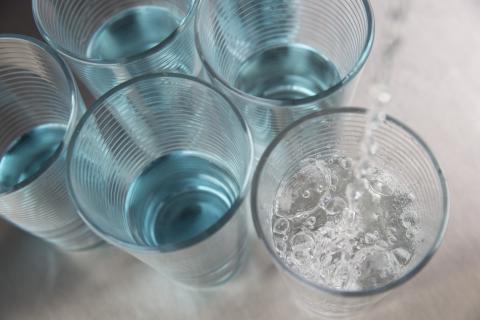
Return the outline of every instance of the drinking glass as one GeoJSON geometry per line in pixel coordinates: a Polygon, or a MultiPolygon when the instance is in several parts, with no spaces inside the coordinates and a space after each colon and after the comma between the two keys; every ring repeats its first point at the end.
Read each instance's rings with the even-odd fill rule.
{"type": "Polygon", "coordinates": [[[444,234],[447,222],[448,201],[446,183],[442,172],[432,152],[416,133],[394,118],[388,117],[372,132],[378,148],[370,161],[388,172],[393,172],[400,185],[408,186],[415,197],[413,210],[417,213],[416,224],[418,230],[416,247],[405,270],[397,277],[373,286],[352,290],[341,290],[312,281],[289,268],[283,259],[279,258],[273,243],[272,219],[276,194],[282,179],[290,173],[298,171],[304,160],[309,158],[326,161],[336,154],[358,160],[362,151],[361,144],[368,116],[365,109],[357,108],[338,108],[313,113],[293,123],[278,136],[268,147],[261,159],[254,176],[251,197],[252,215],[257,232],[298,303],[305,309],[327,319],[357,316],[382,298],[387,292],[409,280],[425,266],[439,246],[444,234]]]}
{"type": "Polygon", "coordinates": [[[232,276],[239,267],[245,255],[247,230],[244,201],[253,161],[252,141],[248,127],[235,107],[217,90],[200,80],[184,75],[167,73],[146,75],[131,80],[115,88],[99,99],[82,119],[73,137],[68,153],[68,181],[71,194],[85,221],[104,239],[130,253],[172,279],[191,287],[206,287],[220,284],[232,276]]]}
{"type": "Polygon", "coordinates": [[[198,75],[201,69],[201,63],[197,55],[194,43],[194,26],[193,22],[198,0],[49,0],[33,0],[33,13],[37,27],[45,40],[69,62],[78,76],[87,86],[94,96],[98,97],[115,86],[129,79],[149,72],[168,71],[198,75]]]}
{"type": "Polygon", "coordinates": [[[83,102],[71,73],[62,60],[47,45],[27,36],[2,34],[0,41],[0,215],[17,226],[64,249],[73,250],[86,249],[98,245],[101,241],[81,220],[69,198],[65,182],[65,150],[76,124],[85,110],[83,102]]]}
{"type": "Polygon", "coordinates": [[[345,104],[351,99],[358,77],[369,55],[372,46],[374,33],[374,21],[368,0],[348,0],[342,1],[320,0],[247,0],[243,1],[225,0],[205,0],[200,3],[196,20],[195,33],[197,49],[212,82],[222,90],[240,109],[253,131],[257,159],[268,143],[291,122],[315,110],[345,104]]]}

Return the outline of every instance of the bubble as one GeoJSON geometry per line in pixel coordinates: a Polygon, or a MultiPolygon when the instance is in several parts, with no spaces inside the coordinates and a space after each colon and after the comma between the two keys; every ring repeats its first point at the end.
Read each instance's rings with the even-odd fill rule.
{"type": "Polygon", "coordinates": [[[304,222],[309,226],[314,226],[316,222],[317,219],[313,216],[311,216],[304,222]]]}
{"type": "Polygon", "coordinates": [[[392,196],[394,192],[392,188],[390,187],[389,182],[388,180],[387,182],[387,178],[379,177],[377,178],[372,178],[369,182],[369,187],[372,192],[378,195],[383,196],[392,196]]]}
{"type": "Polygon", "coordinates": [[[335,192],[337,188],[336,187],[335,185],[332,185],[330,189],[331,191],[335,192]]]}
{"type": "Polygon", "coordinates": [[[339,197],[334,197],[328,202],[325,208],[328,215],[336,215],[342,213],[343,211],[347,206],[347,205],[346,201],[339,197]]]}
{"type": "Polygon", "coordinates": [[[345,157],[340,160],[340,164],[343,169],[348,170],[352,168],[353,166],[353,161],[349,158],[345,157]]]}
{"type": "Polygon", "coordinates": [[[339,180],[338,176],[333,174],[331,176],[331,184],[332,186],[336,186],[338,184],[339,180]]]}
{"type": "Polygon", "coordinates": [[[324,226],[327,221],[327,215],[324,209],[320,208],[316,208],[313,212],[312,211],[303,223],[308,229],[312,230],[316,230],[324,226]]]}
{"type": "Polygon", "coordinates": [[[301,249],[293,249],[292,254],[292,261],[295,265],[299,266],[303,266],[307,264],[308,264],[311,259],[312,258],[310,253],[309,250],[301,249]]]}
{"type": "Polygon", "coordinates": [[[273,226],[273,232],[279,234],[285,235],[288,232],[289,228],[289,224],[290,224],[288,220],[284,218],[280,218],[276,220],[273,226]]]}
{"type": "Polygon", "coordinates": [[[313,237],[308,234],[304,232],[298,232],[298,233],[294,235],[290,241],[293,250],[294,249],[307,249],[312,250],[314,247],[315,243],[313,237]]]}
{"type": "Polygon", "coordinates": [[[291,196],[290,205],[288,213],[285,217],[290,218],[312,210],[317,206],[323,193],[327,190],[330,185],[330,179],[327,169],[321,170],[313,163],[311,158],[309,161],[302,161],[301,165],[304,164],[298,172],[288,179],[288,183],[281,184],[288,191],[282,192],[277,192],[277,200],[285,202],[287,201],[279,199],[285,193],[290,192],[291,196]],[[320,188],[323,192],[317,192],[320,188]]]}
{"type": "Polygon", "coordinates": [[[315,242],[313,237],[302,231],[293,236],[290,242],[292,249],[292,260],[294,264],[299,265],[303,265],[307,264],[312,257],[312,253],[315,246],[315,242]]]}
{"type": "Polygon", "coordinates": [[[283,240],[278,240],[276,241],[275,242],[275,249],[280,253],[285,254],[285,253],[287,250],[287,243],[283,240]]]}
{"type": "Polygon", "coordinates": [[[393,253],[395,257],[400,264],[405,265],[409,262],[412,256],[412,255],[407,249],[400,247],[393,250],[393,253]]]}
{"type": "Polygon", "coordinates": [[[320,202],[320,206],[324,208],[326,208],[327,204],[331,201],[332,197],[332,195],[331,194],[327,192],[328,193],[326,193],[321,197],[320,202]]]}

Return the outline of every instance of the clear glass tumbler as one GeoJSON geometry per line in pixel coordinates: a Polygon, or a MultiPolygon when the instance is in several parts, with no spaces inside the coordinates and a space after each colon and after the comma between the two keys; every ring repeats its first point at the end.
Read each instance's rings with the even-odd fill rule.
{"type": "MultiPolygon", "coordinates": [[[[415,198],[412,216],[395,216],[395,213],[383,213],[391,216],[387,219],[402,219],[403,223],[415,224],[417,229],[416,248],[410,256],[403,251],[398,250],[393,252],[399,259],[410,260],[403,272],[396,276],[368,287],[345,290],[323,285],[291,269],[285,260],[279,257],[278,248],[273,240],[272,219],[277,191],[285,176],[300,169],[304,159],[315,159],[324,163],[336,155],[358,160],[361,150],[361,144],[367,119],[366,110],[358,108],[340,108],[321,111],[308,115],[292,124],[278,136],[269,146],[262,157],[254,176],[251,197],[251,204],[254,223],[258,235],[264,243],[273,260],[288,284],[300,306],[307,310],[327,319],[351,317],[360,315],[392,289],[407,281],[420,271],[430,259],[440,244],[446,227],[448,215],[448,202],[446,182],[437,161],[429,148],[413,131],[397,120],[389,117],[372,133],[378,148],[371,161],[386,171],[393,172],[401,185],[408,186],[415,198]]],[[[369,259],[370,268],[376,264],[382,268],[383,256],[373,254],[369,259]]],[[[317,250],[312,247],[312,261],[316,261],[317,254],[324,255],[323,249],[317,250]]],[[[315,243],[315,247],[323,248],[322,241],[327,238],[319,237],[315,243]]],[[[320,213],[315,223],[325,223],[320,213]]],[[[379,276],[378,272],[374,270],[373,277],[379,276]]],[[[327,233],[324,237],[332,236],[327,233]]]]}
{"type": "Polygon", "coordinates": [[[81,220],[69,198],[65,182],[65,150],[75,126],[85,110],[83,102],[71,73],[63,61],[47,45],[25,36],[4,34],[0,36],[0,215],[21,228],[55,244],[64,249],[73,250],[86,249],[98,245],[101,241],[81,220]]]}
{"type": "Polygon", "coordinates": [[[291,122],[315,110],[327,107],[347,104],[352,96],[357,76],[366,62],[372,46],[374,33],[374,20],[368,0],[348,0],[342,1],[320,0],[247,0],[243,1],[227,0],[205,0],[199,4],[195,27],[197,50],[211,79],[241,110],[252,130],[257,158],[272,139],[291,122]]]}
{"type": "Polygon", "coordinates": [[[69,188],[82,216],[95,231],[109,242],[129,252],[173,280],[194,287],[206,287],[220,284],[233,275],[240,265],[245,254],[247,233],[244,199],[251,174],[253,158],[253,144],[249,130],[237,109],[218,91],[202,81],[181,74],[152,74],[133,79],[117,87],[98,100],[81,121],[70,145],[67,159],[69,188]]]}
{"type": "Polygon", "coordinates": [[[200,73],[201,65],[194,44],[194,18],[198,0],[33,0],[33,13],[37,27],[46,41],[68,61],[76,73],[94,95],[98,97],[115,86],[136,76],[151,72],[168,71],[183,73],[196,76],[200,73]]]}

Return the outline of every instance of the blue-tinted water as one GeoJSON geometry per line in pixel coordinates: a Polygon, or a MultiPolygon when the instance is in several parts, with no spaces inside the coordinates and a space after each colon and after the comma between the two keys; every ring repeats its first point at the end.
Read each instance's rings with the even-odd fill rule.
{"type": "Polygon", "coordinates": [[[239,187],[234,178],[223,169],[197,154],[186,152],[176,152],[160,158],[146,168],[130,187],[127,198],[126,215],[130,227],[130,231],[137,243],[148,246],[168,246],[174,248],[176,244],[192,239],[216,223],[231,207],[239,193],[239,187]]]}
{"type": "Polygon", "coordinates": [[[111,18],[97,30],[91,39],[87,51],[87,57],[94,59],[110,60],[127,57],[138,54],[152,48],[167,38],[177,27],[181,20],[180,16],[165,8],[157,6],[137,6],[119,13],[111,18]]]}
{"type": "Polygon", "coordinates": [[[297,45],[291,45],[287,46],[281,46],[262,51],[246,60],[241,67],[236,79],[235,84],[236,88],[242,91],[258,97],[277,100],[294,100],[301,99],[319,94],[329,89],[340,82],[341,78],[336,66],[325,57],[314,50],[305,46],[297,45]]]}
{"type": "Polygon", "coordinates": [[[43,125],[34,129],[15,140],[11,144],[0,156],[0,192],[5,192],[12,189],[18,184],[22,182],[41,171],[50,163],[50,159],[59,151],[65,134],[65,126],[53,125],[43,125]]]}

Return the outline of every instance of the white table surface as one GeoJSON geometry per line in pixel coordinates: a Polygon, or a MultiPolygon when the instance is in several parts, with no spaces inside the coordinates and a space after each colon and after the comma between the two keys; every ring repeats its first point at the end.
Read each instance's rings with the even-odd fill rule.
{"type": "MultiPolygon", "coordinates": [[[[396,290],[370,312],[367,319],[460,319],[480,319],[480,188],[477,184],[480,179],[480,97],[480,0],[413,0],[404,30],[405,39],[399,50],[392,86],[393,99],[388,111],[416,130],[432,148],[443,168],[449,184],[451,205],[449,226],[442,246],[432,260],[418,275],[396,290]]],[[[287,290],[260,243],[253,241],[250,259],[240,274],[226,285],[215,290],[194,292],[179,287],[162,278],[147,266],[113,247],[104,247],[90,252],[71,254],[60,253],[48,245],[10,227],[6,233],[0,225],[0,301],[0,319],[32,320],[125,319],[243,319],[303,319],[307,318],[291,301],[287,290]]],[[[366,105],[370,102],[366,92],[374,72],[380,68],[374,53],[363,75],[354,105],[366,105]]],[[[384,27],[380,13],[382,4],[391,0],[372,0],[379,8],[378,27],[380,35],[384,27]]]]}

